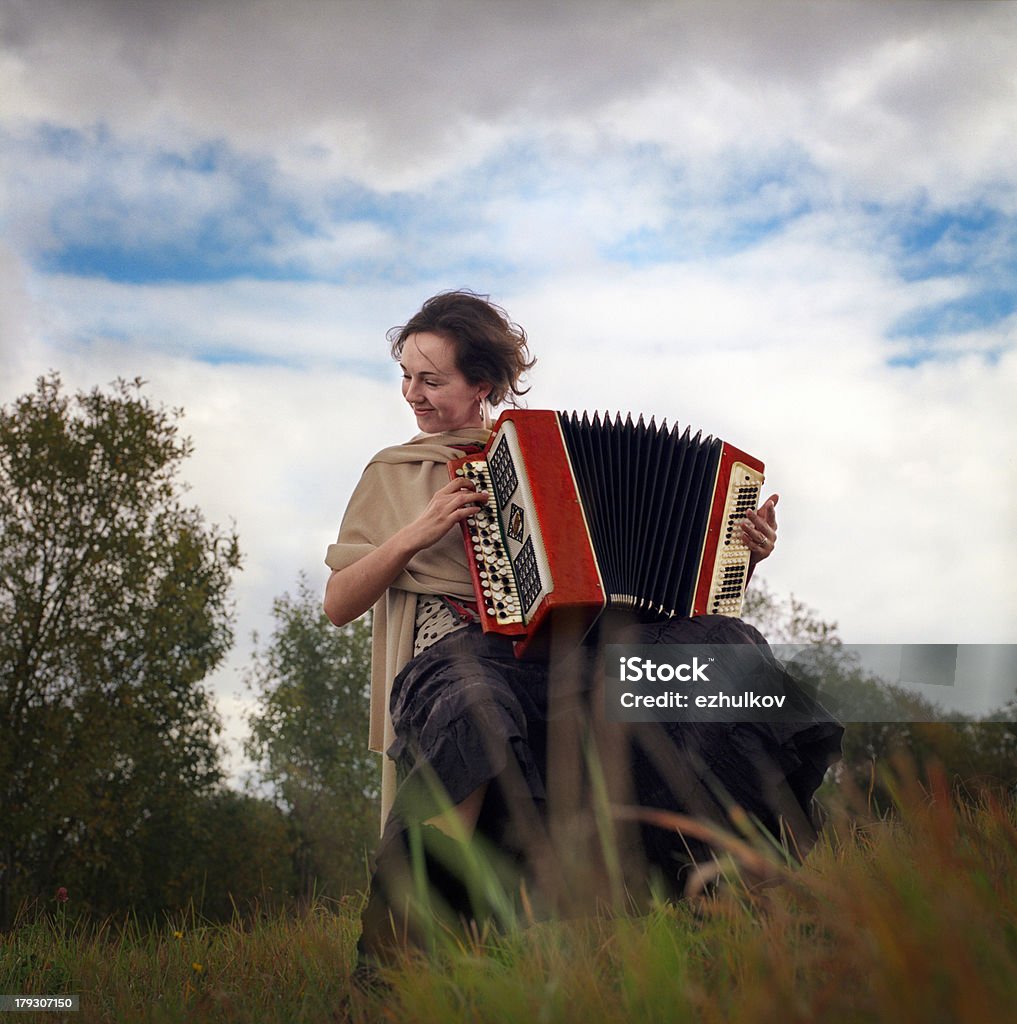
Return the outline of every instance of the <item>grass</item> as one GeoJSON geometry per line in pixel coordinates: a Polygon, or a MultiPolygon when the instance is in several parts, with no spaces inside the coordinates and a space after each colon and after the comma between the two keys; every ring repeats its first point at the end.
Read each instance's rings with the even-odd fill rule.
{"type": "MultiPolygon", "coordinates": [[[[65,1016],[70,1021],[174,1022],[179,1021],[333,1021],[333,1012],[348,990],[349,963],[358,928],[355,902],[332,905],[320,902],[299,916],[279,914],[243,920],[238,916],[230,926],[208,926],[192,915],[161,927],[143,927],[133,920],[97,925],[70,921],[58,910],[17,926],[4,940],[0,961],[0,992],[11,994],[79,994],[81,1011],[65,1016]]],[[[49,1013],[38,1017],[50,1021],[61,1019],[59,1014],[49,1013]]]]}
{"type": "Polygon", "coordinates": [[[1017,811],[1012,796],[960,800],[935,773],[923,783],[902,772],[894,779],[896,807],[892,816],[837,810],[804,866],[790,870],[773,857],[764,883],[757,864],[744,871],[733,853],[717,891],[676,905],[662,904],[639,916],[602,912],[582,918],[535,923],[499,937],[478,937],[431,959],[412,957],[385,975],[390,987],[377,996],[351,991],[349,981],[357,923],[357,902],[319,903],[299,915],[274,914],[210,928],[194,916],[149,929],[131,921],[90,925],[63,915],[67,905],[25,916],[0,949],[0,994],[80,994],[82,1012],[65,1015],[71,1021],[233,1022],[438,1021],[528,1022],[615,1021],[778,1022],[987,1024],[1012,1020],[1017,1000],[1017,811]]]}

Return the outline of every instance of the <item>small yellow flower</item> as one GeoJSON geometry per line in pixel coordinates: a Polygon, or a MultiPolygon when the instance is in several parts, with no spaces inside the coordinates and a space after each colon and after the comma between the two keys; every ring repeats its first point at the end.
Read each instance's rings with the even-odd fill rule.
{"type": "Polygon", "coordinates": [[[201,963],[193,962],[192,964],[192,968],[195,973],[200,974],[202,973],[204,969],[201,963]]]}
{"type": "Polygon", "coordinates": [[[183,936],[182,931],[173,931],[173,937],[178,940],[182,940],[183,936]]]}

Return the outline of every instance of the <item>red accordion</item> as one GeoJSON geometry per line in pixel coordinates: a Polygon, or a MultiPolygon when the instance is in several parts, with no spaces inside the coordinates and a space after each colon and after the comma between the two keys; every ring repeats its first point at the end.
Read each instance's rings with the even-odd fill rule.
{"type": "Polygon", "coordinates": [[[721,440],[645,421],[532,410],[514,410],[503,413],[485,450],[449,463],[450,477],[465,476],[491,495],[487,504],[462,525],[483,628],[519,639],[517,655],[545,650],[552,623],[571,635],[586,633],[606,608],[622,608],[643,622],[699,614],[740,614],[750,556],[737,524],[757,505],[763,480],[763,463],[721,440]]]}

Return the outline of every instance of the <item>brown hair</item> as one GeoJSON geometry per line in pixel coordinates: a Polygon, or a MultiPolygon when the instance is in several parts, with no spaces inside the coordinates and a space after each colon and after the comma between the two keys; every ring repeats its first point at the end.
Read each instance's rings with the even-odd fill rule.
{"type": "Polygon", "coordinates": [[[454,346],[457,368],[471,384],[491,384],[488,400],[493,407],[507,401],[513,405],[529,389],[520,387],[520,379],[537,361],[529,355],[526,333],[522,327],[510,321],[504,310],[492,303],[488,297],[464,289],[438,294],[427,300],[417,314],[404,326],[392,328],[387,334],[393,359],[400,360],[406,340],[413,334],[428,332],[438,335],[454,346]]]}

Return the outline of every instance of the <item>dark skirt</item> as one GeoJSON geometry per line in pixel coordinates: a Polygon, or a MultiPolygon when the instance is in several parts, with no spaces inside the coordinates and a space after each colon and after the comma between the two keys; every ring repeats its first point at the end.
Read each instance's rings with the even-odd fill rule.
{"type": "MultiPolygon", "coordinates": [[[[524,867],[538,835],[546,835],[556,808],[573,815],[608,792],[609,802],[681,813],[733,830],[734,810],[777,838],[790,841],[791,852],[806,852],[817,834],[812,798],[828,767],[839,759],[842,727],[818,705],[794,722],[670,722],[639,724],[604,722],[600,697],[596,649],[588,647],[550,664],[516,660],[511,642],[472,625],[440,641],[411,661],[394,681],[390,706],[397,739],[387,753],[396,763],[398,789],[379,852],[379,865],[405,856],[407,833],[486,784],[488,788],[477,832],[524,867]],[[604,760],[591,769],[590,752],[604,760]]],[[[646,823],[638,826],[638,850],[628,849],[648,877],[653,876],[669,896],[680,896],[689,866],[712,857],[708,844],[673,829],[646,823]]],[[[755,644],[769,654],[765,639],[752,627],[732,617],[706,616],[651,625],[628,625],[610,634],[610,643],[657,644],[755,644]]],[[[594,842],[604,834],[591,827],[572,847],[594,842]]],[[[779,685],[792,689],[798,685],[787,676],[779,685]]]]}
{"type": "Polygon", "coordinates": [[[389,703],[396,737],[387,754],[396,764],[398,789],[390,817],[400,826],[426,820],[460,802],[484,784],[498,781],[483,808],[480,826],[498,840],[505,831],[503,813],[542,813],[545,797],[548,701],[548,672],[544,663],[517,660],[510,639],[483,631],[479,625],[471,625],[439,641],[412,660],[395,679],[389,703]]]}

